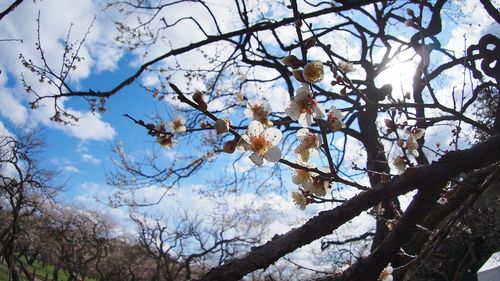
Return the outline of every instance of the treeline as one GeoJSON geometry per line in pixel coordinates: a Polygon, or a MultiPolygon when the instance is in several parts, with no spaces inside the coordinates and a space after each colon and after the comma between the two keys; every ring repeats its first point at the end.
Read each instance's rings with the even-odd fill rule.
{"type": "Polygon", "coordinates": [[[30,268],[35,261],[50,267],[52,272],[43,277],[47,280],[58,281],[61,272],[65,272],[70,281],[92,278],[99,280],[176,280],[191,279],[199,275],[203,268],[213,266],[210,255],[218,255],[219,262],[223,262],[235,252],[234,243],[244,245],[255,241],[243,241],[236,237],[227,240],[219,229],[202,227],[194,217],[184,216],[178,217],[173,226],[161,218],[152,219],[140,215],[132,216],[136,228],[126,235],[121,235],[108,218],[98,211],[77,207],[70,207],[55,203],[54,197],[64,186],[56,184],[62,175],[46,169],[37,160],[38,154],[45,144],[34,134],[15,136],[0,136],[0,260],[7,268],[9,280],[15,281],[26,280],[40,280],[30,268]],[[190,243],[201,246],[201,251],[193,252],[190,243]]]}

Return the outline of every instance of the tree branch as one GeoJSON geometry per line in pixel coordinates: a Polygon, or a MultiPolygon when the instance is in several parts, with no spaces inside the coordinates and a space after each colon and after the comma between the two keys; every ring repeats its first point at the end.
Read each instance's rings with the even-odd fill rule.
{"type": "Polygon", "coordinates": [[[401,195],[418,188],[425,190],[425,188],[436,187],[436,183],[440,183],[453,178],[464,172],[468,172],[496,161],[500,160],[500,135],[496,135],[483,142],[465,150],[452,152],[445,155],[438,161],[431,164],[407,169],[405,173],[384,184],[380,184],[371,190],[362,193],[354,197],[343,204],[331,210],[321,212],[301,226],[281,235],[276,235],[264,245],[252,248],[251,252],[240,258],[231,261],[219,267],[213,269],[199,280],[237,280],[257,269],[266,268],[283,256],[322,237],[330,234],[340,226],[381,201],[401,195]]]}

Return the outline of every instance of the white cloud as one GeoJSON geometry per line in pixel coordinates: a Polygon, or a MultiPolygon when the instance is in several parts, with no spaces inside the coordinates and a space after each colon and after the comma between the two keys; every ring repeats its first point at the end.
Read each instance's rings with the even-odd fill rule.
{"type": "Polygon", "coordinates": [[[26,122],[28,117],[27,110],[19,101],[19,100],[10,93],[7,89],[0,86],[0,92],[2,92],[2,97],[0,100],[0,114],[4,116],[12,122],[17,125],[21,125],[26,122]]]}
{"type": "Polygon", "coordinates": [[[93,156],[90,152],[89,148],[82,143],[80,143],[76,149],[77,153],[79,153],[81,158],[84,162],[89,163],[96,165],[101,163],[101,160],[93,156]]]}
{"type": "Polygon", "coordinates": [[[72,165],[68,165],[63,168],[63,171],[70,173],[76,174],[77,173],[81,173],[81,171],[79,169],[72,165]]]}
{"type": "Polygon", "coordinates": [[[13,135],[9,131],[4,125],[2,121],[0,119],[0,136],[9,136],[13,135]]]}
{"type": "Polygon", "coordinates": [[[121,51],[111,46],[114,42],[115,29],[109,11],[103,12],[104,3],[99,1],[84,0],[75,2],[67,1],[47,0],[34,3],[24,3],[17,8],[7,17],[3,19],[0,28],[1,38],[16,39],[21,39],[23,43],[15,41],[3,42],[0,46],[0,68],[2,72],[0,76],[0,90],[2,94],[0,101],[0,114],[15,124],[21,126],[35,127],[41,124],[64,131],[70,135],[82,139],[100,140],[114,138],[115,132],[109,123],[103,121],[98,114],[94,115],[89,112],[78,110],[65,106],[65,100],[59,99],[61,108],[81,118],[80,122],[74,126],[62,126],[49,121],[53,113],[53,103],[42,102],[39,109],[32,111],[28,109],[28,101],[34,97],[27,94],[22,86],[20,73],[23,73],[27,82],[33,89],[42,94],[50,94],[56,90],[50,85],[38,83],[38,78],[34,76],[23,66],[18,58],[20,53],[37,64],[42,64],[40,56],[35,46],[37,38],[37,31],[36,18],[40,10],[40,32],[42,45],[46,60],[55,73],[59,71],[67,33],[71,25],[70,42],[81,41],[95,14],[97,19],[79,54],[86,58],[77,64],[77,68],[69,76],[70,81],[78,86],[80,79],[89,77],[94,67],[97,71],[111,70],[116,69],[116,65],[122,55],[121,51]],[[7,82],[7,75],[13,78],[7,82]]]}

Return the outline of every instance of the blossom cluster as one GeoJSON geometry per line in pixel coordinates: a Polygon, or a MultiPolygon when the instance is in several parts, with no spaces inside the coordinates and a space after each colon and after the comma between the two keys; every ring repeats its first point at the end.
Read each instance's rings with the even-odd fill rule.
{"type": "Polygon", "coordinates": [[[393,158],[392,163],[396,169],[399,174],[402,174],[406,169],[408,163],[408,159],[407,155],[411,155],[415,157],[419,157],[419,147],[418,140],[422,138],[425,133],[425,129],[416,127],[412,128],[405,124],[400,126],[396,125],[393,120],[387,119],[384,120],[386,126],[389,133],[395,132],[398,137],[396,144],[401,148],[405,155],[398,155],[393,158]],[[404,128],[403,133],[407,139],[399,138],[399,134],[397,134],[397,130],[399,127],[404,128]]]}
{"type": "MultiPolygon", "coordinates": [[[[298,146],[294,149],[298,163],[302,168],[296,169],[292,181],[299,186],[299,190],[292,193],[292,200],[303,210],[308,203],[313,202],[314,196],[324,197],[330,186],[330,180],[323,175],[328,172],[319,170],[310,163],[310,159],[319,156],[320,149],[324,143],[323,136],[316,132],[310,130],[310,126],[315,122],[323,131],[327,129],[335,132],[345,128],[342,112],[333,106],[326,112],[313,93],[311,84],[320,82],[324,79],[323,63],[319,61],[303,62],[291,54],[283,59],[283,64],[292,67],[293,76],[302,84],[296,90],[293,97],[284,111],[289,118],[297,122],[302,128],[296,132],[296,137],[299,142],[298,146]]],[[[213,124],[203,121],[202,128],[214,129],[219,134],[230,132],[235,135],[234,139],[224,142],[223,151],[227,153],[232,153],[237,149],[251,152],[249,158],[256,166],[262,166],[265,160],[274,164],[281,160],[282,153],[278,145],[282,138],[282,132],[277,128],[273,127],[274,123],[270,120],[271,106],[265,99],[247,102],[244,112],[245,117],[252,119],[247,128],[246,134],[240,135],[233,131],[230,118],[214,119],[213,124]]],[[[185,121],[177,116],[167,125],[162,120],[157,129],[162,131],[171,130],[166,134],[162,134],[157,137],[157,142],[167,148],[172,148],[176,142],[173,135],[186,131],[185,121]]],[[[203,92],[197,91],[192,95],[193,106],[202,112],[206,112],[208,108],[203,92]]],[[[345,63],[341,66],[347,72],[353,71],[352,65],[345,63]]],[[[240,103],[246,100],[240,92],[236,99],[240,103]]]]}
{"type": "Polygon", "coordinates": [[[174,139],[174,135],[177,134],[186,132],[185,120],[179,116],[175,116],[172,121],[167,124],[164,120],[160,120],[156,125],[148,124],[147,126],[150,131],[149,134],[156,136],[156,140],[162,147],[167,148],[172,148],[176,145],[177,141],[174,139]]]}

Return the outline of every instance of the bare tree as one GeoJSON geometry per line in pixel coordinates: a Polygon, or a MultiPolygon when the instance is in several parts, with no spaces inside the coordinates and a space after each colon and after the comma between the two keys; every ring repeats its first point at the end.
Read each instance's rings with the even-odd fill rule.
{"type": "Polygon", "coordinates": [[[67,272],[69,280],[76,280],[83,277],[96,276],[102,259],[107,255],[110,241],[110,224],[102,215],[97,212],[80,208],[75,208],[60,206],[58,207],[53,207],[51,211],[46,213],[43,233],[50,238],[45,246],[42,255],[46,257],[53,257],[48,261],[54,265],[53,280],[58,280],[58,274],[61,269],[67,272]]]}
{"type": "Polygon", "coordinates": [[[8,266],[10,275],[13,281],[21,280],[20,271],[31,281],[33,277],[18,256],[28,247],[21,242],[31,239],[30,224],[32,218],[40,213],[42,205],[52,201],[55,194],[59,191],[60,187],[53,184],[53,179],[55,172],[43,168],[38,161],[38,154],[44,145],[35,133],[22,135],[16,138],[9,136],[0,136],[0,206],[2,213],[2,224],[0,231],[1,254],[8,266]]]}

